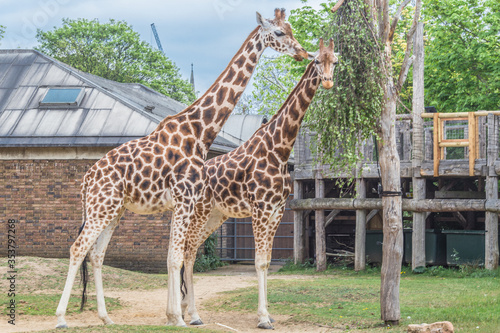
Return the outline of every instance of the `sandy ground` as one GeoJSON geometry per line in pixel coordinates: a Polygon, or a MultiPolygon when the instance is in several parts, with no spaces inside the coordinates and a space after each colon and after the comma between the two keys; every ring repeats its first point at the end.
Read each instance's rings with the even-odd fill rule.
{"type": "MultiPolygon", "coordinates": [[[[208,274],[195,275],[195,291],[198,310],[206,328],[223,332],[264,332],[257,328],[257,314],[236,312],[231,313],[213,312],[202,305],[208,300],[217,297],[219,292],[257,285],[256,273],[253,265],[231,265],[208,274]]],[[[116,324],[125,325],[163,325],[167,322],[165,313],[166,305],[167,289],[161,289],[142,291],[105,291],[106,296],[118,298],[124,308],[110,312],[110,317],[116,324]]],[[[0,332],[30,332],[53,329],[57,321],[55,316],[25,316],[19,315],[16,321],[16,326],[9,325],[4,319],[0,323],[0,332]]],[[[294,324],[288,321],[290,316],[270,314],[275,320],[275,332],[334,332],[337,331],[322,327],[302,324],[294,324]]],[[[102,324],[96,313],[87,313],[68,315],[66,319],[69,327],[86,326],[98,326],[102,324]]],[[[268,279],[303,279],[303,277],[295,276],[276,276],[270,275],[268,279]]],[[[269,272],[277,271],[280,266],[272,265],[269,272]]],[[[192,331],[196,331],[196,327],[192,326],[192,331]]],[[[190,318],[186,318],[187,323],[190,318]]]]}

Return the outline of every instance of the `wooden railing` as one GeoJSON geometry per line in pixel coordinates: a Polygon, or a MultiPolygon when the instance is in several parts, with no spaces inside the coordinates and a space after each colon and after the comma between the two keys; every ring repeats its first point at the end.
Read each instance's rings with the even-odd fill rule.
{"type": "MultiPolygon", "coordinates": [[[[495,124],[493,128],[500,128],[500,111],[479,111],[475,112],[447,113],[423,113],[424,122],[423,127],[424,136],[423,159],[423,175],[436,177],[444,175],[464,174],[464,170],[470,177],[478,174],[488,158],[487,148],[493,143],[487,135],[492,127],[486,116],[490,114],[494,115],[491,119],[495,124]],[[450,134],[459,134],[451,138],[450,134]],[[446,163],[441,162],[448,159],[446,163]]],[[[300,132],[295,148],[295,166],[302,178],[316,170],[323,170],[327,175],[330,166],[317,165],[316,158],[310,148],[315,135],[304,128],[300,132]]],[[[406,176],[405,170],[413,174],[410,170],[413,152],[412,138],[413,130],[411,114],[397,115],[395,127],[397,147],[402,165],[402,171],[406,176]]],[[[377,151],[374,140],[368,140],[362,144],[362,151],[364,158],[365,171],[376,168],[377,151]]],[[[497,132],[496,137],[496,146],[500,146],[500,138],[497,132]]],[[[363,173],[369,177],[374,176],[374,172],[367,171],[363,173]]],[[[499,165],[500,156],[494,157],[499,165]]]]}
{"type": "Polygon", "coordinates": [[[474,171],[475,161],[479,156],[479,144],[478,127],[476,118],[480,117],[484,117],[490,114],[500,115],[500,111],[479,111],[475,112],[445,113],[423,113],[422,118],[432,118],[434,127],[433,138],[433,151],[434,173],[435,178],[439,176],[439,164],[445,155],[444,150],[447,147],[467,147],[469,150],[468,156],[469,162],[469,176],[474,176],[474,171]],[[459,139],[448,139],[445,134],[446,132],[446,123],[452,121],[468,121],[468,129],[467,138],[459,139]]]}

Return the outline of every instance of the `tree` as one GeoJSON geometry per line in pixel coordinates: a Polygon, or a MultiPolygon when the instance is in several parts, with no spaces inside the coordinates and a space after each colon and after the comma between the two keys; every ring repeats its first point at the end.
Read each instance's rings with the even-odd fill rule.
{"type": "Polygon", "coordinates": [[[500,3],[496,0],[428,0],[424,8],[425,28],[428,39],[426,47],[425,64],[426,104],[435,106],[439,112],[449,112],[487,110],[498,110],[500,105],[500,3]]]}
{"type": "Polygon", "coordinates": [[[111,20],[107,23],[100,23],[97,19],[93,20],[80,19],[76,20],[64,19],[62,27],[49,31],[38,30],[36,38],[40,44],[36,49],[82,71],[86,72],[112,80],[125,83],[141,83],[154,89],[180,102],[191,103],[196,98],[192,87],[187,81],[182,79],[175,64],[159,51],[154,49],[147,43],[140,40],[140,36],[126,22],[111,20]]]}
{"type": "Polygon", "coordinates": [[[0,40],[4,37],[5,29],[5,27],[1,25],[0,26],[0,40]]]}

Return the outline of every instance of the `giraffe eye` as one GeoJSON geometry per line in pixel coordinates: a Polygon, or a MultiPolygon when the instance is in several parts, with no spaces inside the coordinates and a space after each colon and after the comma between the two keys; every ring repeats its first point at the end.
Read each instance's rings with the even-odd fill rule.
{"type": "Polygon", "coordinates": [[[279,30],[275,30],[274,32],[276,36],[280,37],[285,35],[285,33],[279,30]]]}
{"type": "Polygon", "coordinates": [[[320,61],[317,59],[314,60],[315,64],[320,64],[320,61]]]}

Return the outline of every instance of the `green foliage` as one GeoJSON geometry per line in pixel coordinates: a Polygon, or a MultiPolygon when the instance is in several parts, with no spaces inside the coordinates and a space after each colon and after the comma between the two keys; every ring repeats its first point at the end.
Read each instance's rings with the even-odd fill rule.
{"type": "MultiPolygon", "coordinates": [[[[335,80],[334,87],[330,90],[319,89],[305,119],[312,131],[322,134],[318,138],[318,144],[312,147],[320,158],[320,162],[334,166],[338,172],[354,166],[363,156],[355,149],[358,143],[375,135],[377,122],[381,111],[383,92],[380,83],[381,74],[379,68],[379,51],[365,20],[364,0],[351,0],[344,3],[334,15],[329,11],[337,1],[326,1],[318,11],[307,5],[292,11],[288,19],[295,29],[294,36],[308,50],[318,50],[318,38],[333,38],[336,52],[340,53],[339,62],[334,71],[335,80]]],[[[309,61],[295,62],[289,57],[281,56],[276,58],[266,59],[258,65],[254,78],[254,87],[252,105],[261,114],[272,115],[278,110],[302,75],[309,61]]]]}
{"type": "Polygon", "coordinates": [[[5,30],[5,26],[0,25],[0,41],[4,36],[5,30]]]}
{"type": "MultiPolygon", "coordinates": [[[[288,56],[282,55],[273,57],[262,57],[257,66],[253,78],[253,85],[254,89],[250,101],[250,107],[259,113],[268,116],[274,115],[280,108],[283,103],[291,92],[302,76],[309,61],[305,60],[300,63],[288,56]]],[[[288,19],[294,29],[294,36],[306,50],[313,51],[318,49],[318,39],[324,36],[324,24],[330,16],[329,11],[328,4],[324,3],[318,11],[309,6],[305,5],[301,8],[292,10],[288,19]]]]}
{"type": "Polygon", "coordinates": [[[340,60],[335,70],[335,79],[333,88],[329,90],[319,90],[312,105],[308,120],[311,130],[318,133],[318,142],[316,154],[322,163],[332,165],[339,172],[353,167],[363,157],[357,148],[359,143],[372,138],[376,133],[378,121],[383,104],[383,90],[381,84],[380,53],[366,20],[364,1],[360,0],[352,0],[344,3],[338,11],[332,16],[325,32],[325,37],[333,38],[336,52],[340,52],[340,60]]]}
{"type": "Polygon", "coordinates": [[[198,255],[195,262],[193,270],[196,272],[204,272],[215,269],[222,266],[227,265],[223,262],[222,262],[217,254],[217,235],[218,234],[214,233],[205,240],[204,245],[204,253],[198,255]]]}
{"type": "Polygon", "coordinates": [[[278,272],[281,273],[289,273],[306,272],[311,273],[316,270],[315,269],[316,265],[315,267],[314,259],[310,258],[303,263],[301,264],[295,264],[293,260],[287,260],[285,264],[280,268],[278,272]]]}
{"type": "Polygon", "coordinates": [[[152,48],[148,43],[140,40],[140,36],[126,22],[111,20],[107,23],[100,23],[97,19],[93,20],[80,19],[76,20],[63,19],[62,27],[49,31],[38,30],[37,39],[40,44],[36,49],[82,71],[112,80],[125,83],[141,83],[176,100],[189,104],[196,98],[191,85],[181,78],[178,67],[161,52],[152,48]]]}
{"type": "Polygon", "coordinates": [[[427,40],[425,52],[425,80],[426,90],[425,99],[426,105],[434,105],[439,112],[473,111],[480,110],[499,110],[500,103],[500,2],[496,0],[430,0],[425,2],[423,13],[426,22],[425,31],[427,35],[427,40]]]}

